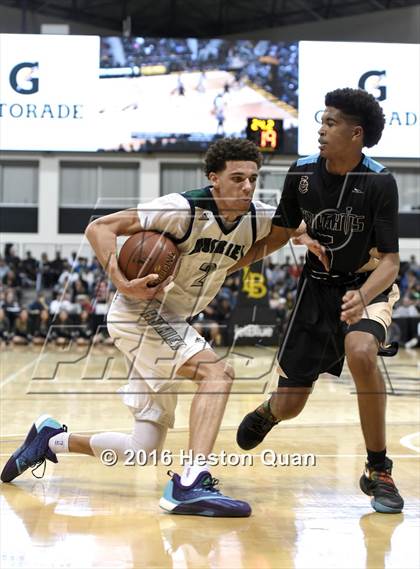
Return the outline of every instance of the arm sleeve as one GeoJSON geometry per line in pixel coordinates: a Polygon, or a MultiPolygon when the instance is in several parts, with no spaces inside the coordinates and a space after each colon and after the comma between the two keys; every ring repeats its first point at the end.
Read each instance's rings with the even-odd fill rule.
{"type": "Polygon", "coordinates": [[[176,239],[182,239],[187,232],[192,219],[191,214],[191,209],[188,201],[180,194],[173,193],[157,198],[150,202],[138,204],[137,211],[140,223],[144,230],[163,232],[176,239]]]}
{"type": "Polygon", "coordinates": [[[256,240],[260,240],[267,236],[270,232],[272,224],[273,217],[275,213],[276,209],[272,206],[262,202],[259,201],[255,202],[256,210],[256,219],[257,225],[256,240]]]}
{"type": "Polygon", "coordinates": [[[289,170],[285,180],[280,202],[273,218],[273,225],[290,228],[298,228],[302,220],[302,215],[297,196],[297,189],[299,178],[299,173],[294,170],[296,163],[294,163],[289,170]]]}
{"type": "Polygon", "coordinates": [[[398,191],[395,179],[389,172],[387,175],[381,175],[378,181],[378,199],[374,205],[374,225],[376,242],[376,246],[379,252],[384,253],[395,253],[399,252],[398,235],[398,191]]]}

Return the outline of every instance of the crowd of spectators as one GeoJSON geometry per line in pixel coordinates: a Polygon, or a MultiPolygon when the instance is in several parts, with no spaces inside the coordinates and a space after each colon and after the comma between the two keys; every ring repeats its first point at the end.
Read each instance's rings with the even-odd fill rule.
{"type": "MultiPolygon", "coordinates": [[[[44,252],[38,261],[28,251],[23,259],[17,255],[13,246],[9,244],[0,260],[0,342],[18,344],[53,342],[59,345],[67,345],[71,340],[81,345],[96,343],[113,344],[106,331],[106,315],[114,290],[95,256],[90,259],[72,253],[69,258],[63,258],[58,250],[53,260],[44,252]]],[[[267,259],[264,263],[264,270],[268,292],[267,303],[274,313],[279,333],[283,330],[294,304],[298,280],[304,264],[303,254],[295,264],[289,255],[283,263],[276,264],[267,259]]],[[[228,345],[228,323],[237,306],[242,279],[239,274],[229,276],[217,296],[205,310],[191,320],[194,327],[216,345],[228,345]]],[[[401,295],[400,300],[394,308],[394,320],[390,330],[391,337],[410,348],[418,345],[418,332],[412,328],[409,338],[403,338],[398,324],[399,319],[420,316],[420,267],[414,255],[409,260],[401,263],[398,279],[401,295]]]]}
{"type": "Polygon", "coordinates": [[[22,345],[53,342],[59,345],[66,345],[71,339],[81,345],[93,343],[112,343],[106,331],[105,319],[113,291],[96,257],[89,260],[74,253],[67,259],[61,257],[59,251],[51,261],[46,253],[42,253],[40,260],[36,260],[29,251],[23,259],[17,256],[13,246],[7,245],[4,256],[0,258],[0,342],[22,345]]]}
{"type": "MultiPolygon", "coordinates": [[[[283,263],[275,264],[268,259],[264,263],[264,270],[268,291],[268,305],[274,311],[278,334],[283,332],[294,305],[298,280],[303,268],[305,259],[302,254],[295,264],[290,256],[286,256],[283,263]]],[[[415,256],[411,256],[408,262],[401,262],[397,283],[400,288],[401,297],[395,306],[393,314],[394,320],[390,330],[390,340],[397,341],[408,348],[420,345],[418,328],[417,324],[405,327],[406,338],[402,332],[400,318],[415,317],[420,317],[420,266],[416,260],[415,256]]],[[[211,302],[207,308],[192,320],[193,326],[210,341],[217,345],[227,345],[228,331],[227,323],[231,317],[236,307],[241,284],[239,275],[231,275],[225,282],[223,287],[215,299],[211,302]]]]}

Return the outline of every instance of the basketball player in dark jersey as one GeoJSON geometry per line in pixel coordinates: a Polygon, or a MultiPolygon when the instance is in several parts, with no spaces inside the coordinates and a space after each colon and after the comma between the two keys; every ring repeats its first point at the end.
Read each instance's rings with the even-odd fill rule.
{"type": "Polygon", "coordinates": [[[309,251],[298,287],[295,306],[279,349],[278,358],[280,375],[277,389],[268,400],[244,418],[238,429],[237,442],[241,448],[248,450],[257,446],[278,422],[297,416],[303,409],[319,374],[327,372],[340,376],[345,355],[356,386],[361,424],[367,450],[366,469],[360,480],[361,491],[371,496],[374,510],[386,513],[399,513],[403,507],[403,501],[391,477],[392,462],[386,455],[385,426],[385,385],[377,364],[377,352],[387,355],[384,345],[387,328],[391,321],[392,306],[400,295],[394,282],[399,268],[398,239],[398,193],[394,178],[382,165],[364,155],[361,149],[378,144],[384,127],[384,114],[374,97],[364,91],[346,88],[333,91],[326,95],[321,127],[319,131],[319,154],[297,160],[290,168],[269,236],[257,243],[238,264],[238,268],[266,255],[284,245],[303,219],[306,223],[308,238],[314,241],[316,254],[309,251]]]}

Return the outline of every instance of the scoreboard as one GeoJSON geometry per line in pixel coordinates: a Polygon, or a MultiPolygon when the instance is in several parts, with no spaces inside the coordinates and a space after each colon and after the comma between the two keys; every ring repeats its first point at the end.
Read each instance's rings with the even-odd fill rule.
{"type": "Polygon", "coordinates": [[[283,121],[276,119],[251,117],[253,118],[248,118],[246,133],[247,138],[255,143],[262,152],[281,152],[283,148],[283,121]]]}

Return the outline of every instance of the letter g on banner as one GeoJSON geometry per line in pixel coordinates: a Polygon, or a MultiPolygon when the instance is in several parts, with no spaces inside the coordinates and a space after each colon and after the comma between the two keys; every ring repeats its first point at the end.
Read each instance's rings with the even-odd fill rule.
{"type": "Polygon", "coordinates": [[[9,79],[11,87],[18,93],[27,95],[32,94],[38,92],[39,88],[39,79],[35,77],[32,77],[33,71],[38,68],[38,62],[23,62],[13,67],[10,73],[9,79]],[[19,72],[24,69],[28,69],[28,72],[22,76],[18,77],[19,72]],[[23,85],[19,84],[19,80],[21,81],[23,77],[23,85]]]}
{"type": "Polygon", "coordinates": [[[381,101],[385,100],[387,95],[386,91],[386,87],[379,85],[381,78],[386,75],[386,70],[380,71],[374,70],[370,70],[361,75],[358,83],[358,87],[369,92],[375,90],[379,90],[379,96],[376,96],[375,93],[371,93],[376,99],[377,101],[381,101]],[[377,82],[372,82],[368,81],[371,77],[375,77],[377,82]],[[365,84],[368,83],[368,86],[365,84]]]}

